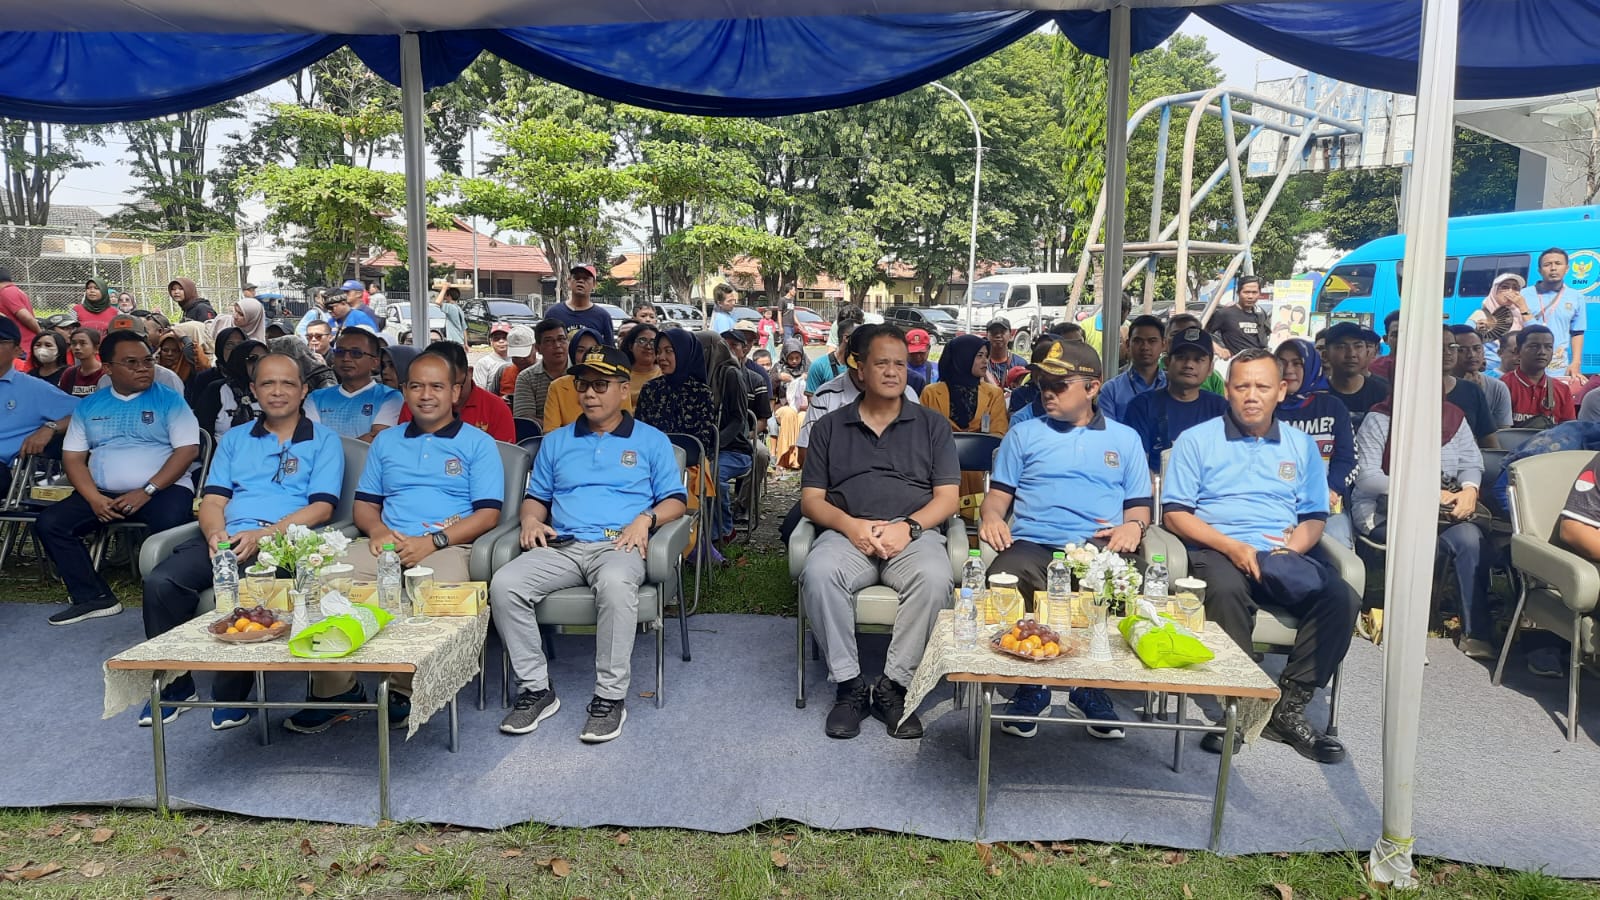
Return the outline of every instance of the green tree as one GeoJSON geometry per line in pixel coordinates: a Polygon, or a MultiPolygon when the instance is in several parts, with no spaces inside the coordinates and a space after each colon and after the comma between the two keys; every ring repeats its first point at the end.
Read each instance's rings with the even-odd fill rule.
{"type": "Polygon", "coordinates": [[[269,211],[263,226],[292,247],[287,265],[278,268],[279,276],[303,279],[304,284],[333,284],[343,278],[346,268],[359,253],[373,247],[401,250],[405,234],[392,218],[395,211],[405,207],[404,175],[341,164],[324,168],[290,167],[273,163],[243,175],[239,187],[244,196],[259,196],[269,211]]]}
{"type": "Polygon", "coordinates": [[[136,201],[111,218],[115,225],[190,234],[236,230],[238,211],[237,198],[231,190],[219,190],[219,183],[208,178],[207,141],[212,124],[241,116],[242,106],[236,100],[188,112],[117,125],[128,142],[127,155],[136,201]]]}
{"type": "Polygon", "coordinates": [[[84,126],[66,126],[0,117],[0,169],[4,176],[3,191],[0,195],[0,221],[18,226],[36,226],[47,224],[54,192],[70,172],[96,165],[84,159],[82,149],[85,145],[102,143],[98,133],[84,126]]]}

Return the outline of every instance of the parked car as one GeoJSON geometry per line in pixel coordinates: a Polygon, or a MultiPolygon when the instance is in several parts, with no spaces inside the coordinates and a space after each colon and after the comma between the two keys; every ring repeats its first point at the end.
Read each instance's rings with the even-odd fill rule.
{"type": "Polygon", "coordinates": [[[800,334],[804,343],[809,344],[826,344],[832,323],[819,316],[810,310],[796,307],[795,312],[796,327],[800,334]]]}
{"type": "Polygon", "coordinates": [[[670,303],[659,303],[657,307],[661,327],[670,327],[674,326],[693,331],[699,331],[706,329],[706,320],[701,310],[697,307],[688,304],[670,303]]]}
{"type": "MultiPolygon", "coordinates": [[[[387,323],[383,333],[390,344],[410,344],[412,328],[411,322],[412,310],[410,305],[405,303],[391,303],[387,323]]],[[[430,340],[443,340],[447,332],[447,320],[442,310],[438,306],[429,305],[429,320],[430,340]]]]}
{"type": "Polygon", "coordinates": [[[885,311],[884,318],[887,323],[896,325],[906,330],[921,329],[927,331],[934,344],[949,341],[963,332],[956,320],[947,313],[937,308],[905,306],[893,306],[885,311]]]}
{"type": "Polygon", "coordinates": [[[529,304],[507,298],[491,297],[481,297],[467,300],[462,303],[468,341],[487,342],[490,329],[499,321],[512,325],[524,325],[532,329],[541,319],[529,304]]]}
{"type": "Polygon", "coordinates": [[[612,323],[613,334],[616,334],[621,328],[623,322],[629,317],[628,313],[619,306],[608,303],[594,303],[595,307],[605,310],[611,317],[612,323]]]}
{"type": "Polygon", "coordinates": [[[1003,303],[1003,307],[995,317],[1007,321],[1013,332],[1013,346],[1025,354],[1032,343],[1032,338],[1042,332],[1049,322],[1060,320],[1065,316],[1073,277],[1073,273],[1040,273],[1023,271],[998,274],[979,279],[973,284],[972,295],[974,302],[1003,303]]]}

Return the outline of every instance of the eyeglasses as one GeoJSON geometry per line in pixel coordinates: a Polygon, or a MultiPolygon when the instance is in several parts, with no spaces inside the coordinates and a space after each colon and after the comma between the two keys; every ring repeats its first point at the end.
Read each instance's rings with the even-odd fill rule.
{"type": "Polygon", "coordinates": [[[278,463],[271,483],[282,484],[285,475],[290,473],[291,469],[298,470],[298,458],[291,453],[287,444],[274,456],[278,463]]]}
{"type": "Polygon", "coordinates": [[[124,359],[116,361],[116,364],[131,370],[153,369],[156,364],[156,359],[153,355],[148,357],[124,359]]]}
{"type": "Polygon", "coordinates": [[[581,393],[592,390],[598,394],[605,394],[609,389],[612,384],[619,384],[622,382],[616,382],[609,379],[599,379],[591,380],[575,378],[573,382],[577,392],[581,393]]]}
{"type": "Polygon", "coordinates": [[[252,367],[258,364],[263,358],[267,354],[263,353],[261,354],[253,354],[247,357],[245,361],[246,365],[252,367]]]}
{"type": "Polygon", "coordinates": [[[377,354],[370,353],[354,348],[336,348],[331,351],[335,357],[349,357],[357,360],[368,357],[379,358],[377,354]]]}

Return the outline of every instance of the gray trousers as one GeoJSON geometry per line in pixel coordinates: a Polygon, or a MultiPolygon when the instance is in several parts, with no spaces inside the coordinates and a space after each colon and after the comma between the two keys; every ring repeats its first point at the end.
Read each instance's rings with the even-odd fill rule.
{"type": "Polygon", "coordinates": [[[548,668],[538,628],[536,608],[550,594],[560,589],[589,586],[595,591],[597,602],[595,695],[612,700],[625,699],[629,688],[632,652],[637,630],[638,593],[645,576],[644,558],[636,552],[619,550],[609,541],[594,542],[574,542],[561,547],[537,547],[527,551],[496,572],[490,585],[490,600],[494,618],[510,658],[513,675],[520,689],[541,690],[549,687],[548,668]]]}
{"type": "Polygon", "coordinates": [[[889,561],[863,555],[841,532],[822,531],[813,543],[800,578],[800,590],[806,613],[822,646],[831,682],[842,683],[860,675],[859,653],[856,642],[854,596],[857,591],[880,583],[896,591],[900,599],[883,674],[902,686],[909,686],[915,669],[920,662],[939,611],[950,606],[953,583],[945,537],[933,529],[925,532],[889,561]]]}

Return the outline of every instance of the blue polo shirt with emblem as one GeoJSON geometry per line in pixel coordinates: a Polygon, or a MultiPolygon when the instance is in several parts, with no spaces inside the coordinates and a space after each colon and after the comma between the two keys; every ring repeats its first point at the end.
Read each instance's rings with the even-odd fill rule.
{"type": "Polygon", "coordinates": [[[74,413],[78,400],[50,383],[10,368],[6,373],[0,376],[0,463],[9,466],[15,459],[24,440],[47,421],[55,421],[74,413]]]}
{"type": "Polygon", "coordinates": [[[358,438],[369,433],[375,425],[392,426],[397,424],[404,402],[401,392],[378,381],[374,381],[354,393],[348,393],[338,384],[312,391],[305,406],[306,415],[313,421],[325,425],[341,436],[358,438]]]}
{"type": "MultiPolygon", "coordinates": [[[[161,470],[176,448],[199,445],[199,423],[179,393],[159,383],[153,383],[150,388],[132,395],[122,395],[113,388],[100,390],[82,399],[77,405],[63,442],[63,450],[70,452],[89,452],[88,467],[95,485],[104,491],[120,493],[141,488],[161,470]]],[[[188,483],[180,480],[179,485],[189,487],[188,483]]]]}
{"type": "Polygon", "coordinates": [[[499,509],[503,506],[504,470],[496,442],[484,432],[454,420],[433,434],[422,431],[415,423],[383,430],[374,438],[356,496],[360,500],[380,505],[383,524],[400,536],[416,536],[447,527],[482,509],[499,509]]]}
{"type": "Polygon", "coordinates": [[[631,521],[669,497],[688,501],[671,443],[664,433],[624,413],[620,426],[608,433],[593,432],[585,417],[544,436],[529,481],[528,496],[550,508],[549,524],[556,532],[590,542],[615,538],[631,521]]]}
{"type": "Polygon", "coordinates": [[[1001,442],[991,478],[991,487],[1014,495],[1012,537],[1048,546],[1085,542],[1098,530],[1122,524],[1124,510],[1152,506],[1152,485],[1141,441],[1133,430],[1098,414],[1084,427],[1047,417],[1030,419],[1010,430],[1001,442]]]}
{"type": "Polygon", "coordinates": [[[1226,536],[1267,552],[1283,544],[1286,531],[1309,519],[1326,520],[1329,510],[1326,468],[1315,441],[1301,430],[1275,420],[1264,438],[1248,437],[1230,413],[1195,426],[1178,437],[1168,464],[1163,493],[1163,513],[1177,511],[1190,512],[1226,536]]]}
{"type": "Polygon", "coordinates": [[[258,419],[251,428],[231,428],[219,440],[202,494],[224,497],[227,501],[224,512],[228,533],[235,534],[269,525],[317,501],[337,505],[343,477],[344,455],[339,435],[302,415],[290,440],[285,444],[258,419]]]}

